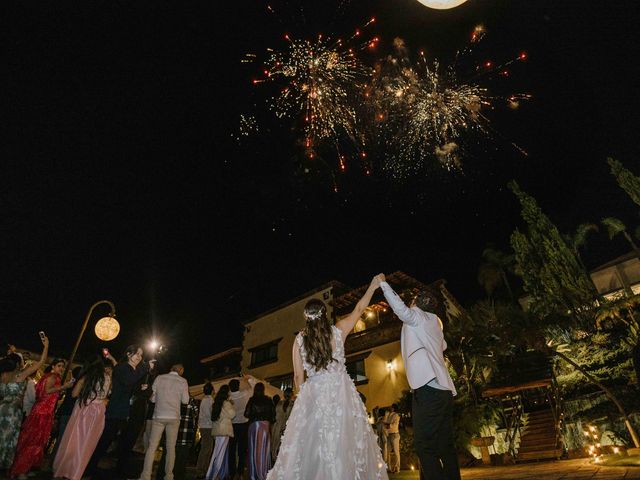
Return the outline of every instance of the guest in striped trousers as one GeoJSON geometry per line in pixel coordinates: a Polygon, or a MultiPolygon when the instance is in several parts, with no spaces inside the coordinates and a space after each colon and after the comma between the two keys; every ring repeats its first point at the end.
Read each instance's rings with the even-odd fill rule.
{"type": "Polygon", "coordinates": [[[254,388],[254,393],[248,402],[245,411],[245,415],[249,420],[249,451],[248,455],[249,471],[250,480],[265,480],[271,465],[270,430],[270,426],[275,420],[275,411],[272,400],[265,393],[265,388],[263,383],[257,383],[254,388]]]}

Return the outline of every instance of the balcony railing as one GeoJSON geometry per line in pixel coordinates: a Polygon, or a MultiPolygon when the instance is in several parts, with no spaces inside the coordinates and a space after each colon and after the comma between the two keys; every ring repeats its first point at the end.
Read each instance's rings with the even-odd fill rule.
{"type": "Polygon", "coordinates": [[[399,341],[403,323],[397,320],[381,323],[377,326],[368,328],[359,332],[351,333],[347,338],[345,344],[345,350],[347,355],[364,350],[395,341],[399,341]]]}

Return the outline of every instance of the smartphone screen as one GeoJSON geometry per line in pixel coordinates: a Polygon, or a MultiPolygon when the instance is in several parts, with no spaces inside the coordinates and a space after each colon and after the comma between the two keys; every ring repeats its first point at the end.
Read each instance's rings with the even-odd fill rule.
{"type": "Polygon", "coordinates": [[[105,356],[106,358],[109,354],[109,350],[107,348],[103,348],[102,350],[104,358],[105,356]]]}

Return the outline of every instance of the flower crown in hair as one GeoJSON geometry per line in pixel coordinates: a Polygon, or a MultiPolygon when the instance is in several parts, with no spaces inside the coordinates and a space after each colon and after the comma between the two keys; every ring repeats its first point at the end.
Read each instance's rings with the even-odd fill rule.
{"type": "Polygon", "coordinates": [[[314,313],[306,313],[305,311],[305,316],[308,321],[315,321],[320,319],[326,312],[326,307],[323,306],[318,312],[314,313]]]}

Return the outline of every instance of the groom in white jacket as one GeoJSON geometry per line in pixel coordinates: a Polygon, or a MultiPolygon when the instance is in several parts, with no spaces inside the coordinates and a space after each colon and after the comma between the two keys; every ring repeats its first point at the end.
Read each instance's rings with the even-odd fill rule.
{"type": "Polygon", "coordinates": [[[443,352],[447,347],[442,330],[442,322],[434,312],[438,301],[427,292],[420,292],[408,308],[385,280],[384,274],[380,274],[380,285],[387,301],[394,312],[403,323],[401,338],[402,355],[409,384],[413,391],[412,411],[414,435],[414,447],[421,463],[421,478],[425,480],[460,480],[460,475],[457,454],[454,446],[452,416],[453,410],[453,397],[457,394],[445,363],[443,352]]]}

